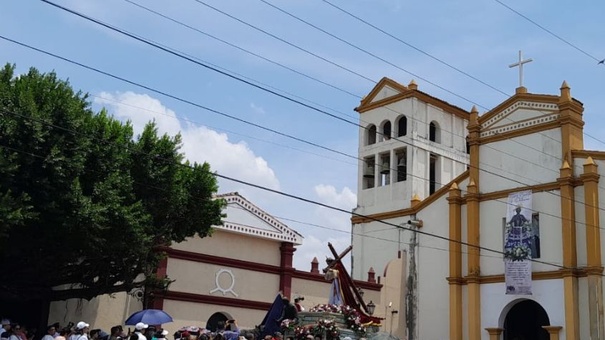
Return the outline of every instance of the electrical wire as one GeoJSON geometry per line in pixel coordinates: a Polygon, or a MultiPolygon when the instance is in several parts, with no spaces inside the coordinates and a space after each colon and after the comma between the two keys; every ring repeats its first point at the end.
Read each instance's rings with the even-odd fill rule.
{"type": "MultiPolygon", "coordinates": [[[[60,59],[77,65],[85,68],[105,75],[128,83],[168,97],[205,110],[222,115],[229,118],[235,119],[244,123],[257,127],[258,124],[250,122],[204,106],[167,93],[132,81],[109,73],[57,55],[2,36],[0,34],[0,39],[2,39],[13,42],[17,44],[60,59]]],[[[514,181],[525,186],[529,185],[509,178],[508,178],[496,173],[494,173],[484,169],[479,169],[479,170],[493,175],[502,178],[514,181]]],[[[302,139],[279,132],[281,134],[289,138],[295,139],[307,144],[316,144],[302,139]]],[[[336,150],[332,151],[353,158],[355,158],[359,160],[359,158],[336,150]]],[[[408,174],[409,176],[418,178],[423,181],[427,181],[427,179],[417,175],[408,174]]],[[[546,192],[552,195],[556,196],[560,198],[561,196],[556,194],[553,192],[546,192]]],[[[332,152],[331,149],[323,146],[320,147],[332,152]]],[[[261,127],[266,130],[271,131],[272,129],[261,127]]],[[[555,219],[560,217],[551,214],[555,219]]],[[[436,183],[443,186],[443,183],[436,183]]]]}

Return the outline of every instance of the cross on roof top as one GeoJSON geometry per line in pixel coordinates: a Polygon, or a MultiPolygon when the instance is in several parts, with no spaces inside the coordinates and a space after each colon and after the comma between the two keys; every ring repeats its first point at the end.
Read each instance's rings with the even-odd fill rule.
{"type": "Polygon", "coordinates": [[[530,59],[523,60],[522,51],[519,51],[519,61],[508,66],[510,67],[508,68],[519,67],[519,87],[523,87],[523,83],[522,85],[523,79],[523,65],[526,63],[532,62],[534,60],[530,58],[530,59]]]}

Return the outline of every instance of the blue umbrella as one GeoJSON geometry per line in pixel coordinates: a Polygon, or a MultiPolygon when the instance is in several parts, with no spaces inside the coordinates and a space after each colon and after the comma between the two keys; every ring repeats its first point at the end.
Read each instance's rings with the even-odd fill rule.
{"type": "Polygon", "coordinates": [[[135,325],[140,322],[150,325],[158,325],[166,323],[173,322],[172,317],[165,312],[161,310],[155,309],[146,309],[133,314],[125,321],[125,325],[135,325]]]}

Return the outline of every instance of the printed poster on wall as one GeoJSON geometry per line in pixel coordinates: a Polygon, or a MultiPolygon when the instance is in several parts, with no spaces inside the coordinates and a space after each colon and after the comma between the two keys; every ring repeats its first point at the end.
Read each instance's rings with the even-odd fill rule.
{"type": "Polygon", "coordinates": [[[531,249],[533,240],[532,225],[532,191],[521,191],[523,192],[512,193],[508,196],[506,220],[504,232],[504,252],[505,274],[506,294],[515,295],[531,295],[532,273],[531,255],[532,251],[531,249]]]}

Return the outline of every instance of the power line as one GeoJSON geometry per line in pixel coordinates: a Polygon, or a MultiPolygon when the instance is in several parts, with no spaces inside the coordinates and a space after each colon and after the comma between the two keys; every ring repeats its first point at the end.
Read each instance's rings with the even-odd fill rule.
{"type": "Polygon", "coordinates": [[[205,126],[220,131],[227,132],[227,133],[240,136],[277,146],[293,150],[303,153],[307,153],[315,156],[356,166],[358,163],[352,163],[317,153],[283,144],[241,133],[220,127],[218,127],[196,121],[183,117],[173,116],[163,112],[152,110],[142,107],[124,103],[123,101],[119,101],[104,97],[93,95],[88,95],[91,97],[98,98],[99,100],[112,102],[118,105],[124,106],[157,114],[176,119],[178,121],[182,121],[201,126],[205,126]]]}
{"type": "MultiPolygon", "coordinates": [[[[31,46],[0,35],[0,38],[17,44],[24,47],[29,48],[41,53],[49,55],[62,60],[116,79],[145,89],[182,102],[194,106],[241,122],[271,132],[296,140],[303,143],[312,145],[351,158],[364,161],[364,160],[337,150],[333,150],[327,147],[298,138],[260,125],[255,123],[244,120],[222,112],[162,91],[135,82],[112,74],[57,55],[31,46]]],[[[509,180],[527,187],[529,184],[524,183],[515,179],[504,177],[503,175],[483,169],[479,169],[479,170],[497,177],[509,180]]],[[[410,177],[414,177],[426,182],[427,179],[418,175],[408,174],[410,177]]],[[[394,138],[394,139],[411,146],[412,145],[403,140],[394,138]]],[[[561,196],[551,192],[547,192],[555,196],[559,197],[561,196]]],[[[381,164],[374,163],[376,165],[381,166],[381,164]]],[[[442,185],[443,187],[444,183],[436,183],[442,185]]]]}
{"type": "Polygon", "coordinates": [[[509,94],[472,75],[433,55],[405,41],[373,24],[350,12],[342,8],[327,0],[321,0],[330,6],[376,30],[405,45],[446,66],[476,81],[506,96],[510,96],[509,94]]]}
{"type": "MultiPolygon", "coordinates": [[[[82,18],[139,41],[196,64],[249,85],[292,102],[339,120],[364,129],[365,127],[357,123],[335,115],[326,111],[287,96],[257,84],[209,65],[192,57],[184,55],[179,52],[139,36],[133,34],[78,12],[46,0],[41,0],[44,2],[82,18]]],[[[337,151],[336,153],[363,161],[363,159],[337,151]]],[[[527,186],[528,184],[508,177],[507,179],[515,182],[519,184],[527,186]]],[[[507,178],[500,174],[481,169],[483,171],[503,178],[507,178]]],[[[251,122],[251,125],[270,131],[272,130],[251,122]]],[[[412,144],[401,139],[392,138],[407,145],[412,146],[412,144]]],[[[278,131],[276,133],[284,136],[286,135],[278,131]]],[[[317,146],[323,149],[327,148],[323,146],[317,146]]],[[[427,180],[422,177],[421,180],[427,180]]],[[[237,118],[237,120],[242,121],[241,119],[237,118]]],[[[382,164],[376,164],[380,166],[382,164]]],[[[194,1],[200,2],[199,0],[194,1]]]]}
{"type": "MultiPolygon", "coordinates": [[[[376,81],[359,73],[341,65],[319,55],[292,43],[269,32],[259,28],[240,19],[232,15],[212,6],[207,4],[202,1],[198,0],[193,0],[198,3],[237,21],[247,26],[265,34],[274,38],[288,45],[306,53],[339,68],[357,76],[370,82],[375,83],[376,81]]],[[[41,0],[46,2],[48,0],[41,0]]]]}
{"type": "MultiPolygon", "coordinates": [[[[501,255],[505,255],[505,252],[478,245],[473,245],[467,242],[459,240],[454,240],[450,238],[421,230],[403,226],[381,220],[375,219],[370,216],[363,215],[340,208],[309,199],[270,188],[220,174],[216,172],[213,175],[217,177],[225,179],[279,195],[296,200],[326,208],[332,210],[361,217],[368,218],[380,223],[394,227],[398,229],[439,239],[463,245],[469,247],[501,255]]],[[[8,149],[42,159],[46,159],[46,157],[39,155],[30,153],[23,150],[12,148],[0,143],[0,147],[8,149]]],[[[538,263],[563,269],[573,269],[562,265],[534,259],[528,259],[532,262],[538,263]]],[[[192,165],[180,163],[175,164],[183,167],[192,168],[192,165]]],[[[152,185],[146,184],[142,184],[149,187],[153,187],[152,185]]],[[[63,129],[70,131],[70,129],[64,128],[63,129]]],[[[50,124],[56,127],[58,126],[50,124]]]]}
{"type": "MultiPolygon", "coordinates": [[[[334,118],[361,128],[366,128],[357,123],[337,116],[326,111],[287,96],[270,89],[265,86],[258,85],[247,79],[221,69],[217,66],[209,65],[205,62],[198,59],[152,41],[128,32],[116,27],[78,12],[46,0],[41,0],[44,2],[75,15],[100,25],[156,48],[204,67],[264,91],[305,107],[334,118]]],[[[337,151],[341,155],[364,161],[355,156],[348,155],[341,152],[337,151]]],[[[413,144],[397,138],[392,138],[410,146],[413,144]]],[[[504,178],[502,175],[494,173],[484,169],[480,170],[504,178]]],[[[529,185],[514,179],[506,178],[522,185],[529,185]]],[[[524,145],[533,149],[540,152],[541,151],[530,146],[524,145]]],[[[419,177],[422,181],[427,179],[419,177]]],[[[318,146],[321,148],[326,149],[326,147],[318,146]]],[[[505,153],[504,151],[499,150],[500,152],[505,153]]],[[[278,134],[283,134],[277,131],[278,134]]],[[[382,164],[375,164],[380,166],[382,164]]],[[[194,1],[200,2],[199,0],[194,1]]],[[[258,123],[256,126],[259,127],[258,123]]]]}
{"type": "Polygon", "coordinates": [[[322,84],[349,95],[360,99],[360,96],[347,90],[314,77],[271,59],[232,43],[196,28],[181,21],[175,19],[131,0],[122,0],[142,9],[179,25],[187,28],[205,36],[225,44],[229,46],[251,55],[266,61],[270,63],[295,73],[299,75],[322,84]]]}
{"type": "Polygon", "coordinates": [[[533,24],[569,46],[573,48],[597,62],[602,59],[597,58],[591,54],[582,49],[565,39],[533,20],[506,4],[499,0],[493,0],[496,2],[533,24]]]}
{"type": "MultiPolygon", "coordinates": [[[[296,20],[304,23],[309,26],[314,28],[327,35],[351,47],[368,55],[417,78],[422,80],[467,102],[478,106],[483,108],[487,110],[488,108],[452,91],[441,86],[421,76],[399,66],[377,55],[354,44],[327,31],[323,29],[318,26],[313,24],[290,13],[270,3],[265,0],[258,0],[277,10],[287,15],[296,20]]],[[[200,0],[196,0],[194,1],[200,2],[200,0]]]]}
{"type": "MultiPolygon", "coordinates": [[[[142,88],[193,106],[255,127],[303,143],[353,159],[365,162],[365,159],[354,156],[341,151],[337,150],[284,133],[234,116],[220,111],[182,98],[121,77],[72,60],[31,46],[0,35],[0,38],[51,56],[110,77],[142,88]]],[[[481,171],[492,174],[499,177],[508,179],[522,185],[527,186],[528,184],[515,179],[507,178],[502,175],[484,169],[480,169],[481,171]]],[[[407,176],[414,177],[424,182],[429,180],[419,175],[410,174],[406,173],[407,176]]],[[[392,138],[407,145],[412,146],[409,142],[396,138],[392,138]]],[[[378,163],[378,159],[375,159],[374,165],[379,167],[383,165],[378,163]]],[[[398,172],[398,168],[389,166],[389,168],[398,172]]],[[[358,124],[349,122],[359,127],[363,127],[358,124]]],[[[447,183],[435,183],[442,186],[447,183]]],[[[314,108],[321,113],[325,111],[314,108]]]]}
{"type": "MultiPolygon", "coordinates": [[[[296,19],[336,39],[349,45],[386,63],[402,70],[405,72],[410,73],[409,72],[378,56],[356,46],[304,20],[299,18],[276,6],[264,0],[259,0],[264,3],[287,15],[296,19]]],[[[212,9],[237,21],[261,31],[262,32],[276,38],[275,36],[248,23],[225,12],[198,0],[193,0],[204,5],[212,9]]],[[[518,141],[514,141],[514,142],[535,150],[539,152],[544,152],[534,147],[521,143],[518,141]]],[[[455,95],[457,94],[454,93],[421,77],[419,78],[424,80],[455,95]]],[[[549,171],[555,171],[539,164],[529,161],[527,162],[544,168],[549,171]]],[[[454,133],[454,131],[447,131],[458,137],[464,137],[464,136],[454,133]]],[[[502,153],[513,156],[501,150],[496,150],[502,153]]],[[[390,108],[386,108],[391,111],[399,113],[390,108]]],[[[413,117],[409,117],[414,120],[419,121],[419,120],[413,117]]],[[[179,22],[171,18],[170,18],[170,21],[179,22]]],[[[551,136],[543,135],[547,137],[554,140],[551,136]]],[[[498,91],[500,92],[506,95],[506,92],[498,91]]],[[[422,123],[428,125],[427,121],[422,123]]],[[[416,75],[410,72],[414,77],[416,75]]],[[[410,144],[405,142],[404,142],[404,144],[410,144]]],[[[511,119],[507,117],[506,119],[511,119]]],[[[131,0],[124,0],[127,1],[131,0]]]]}

